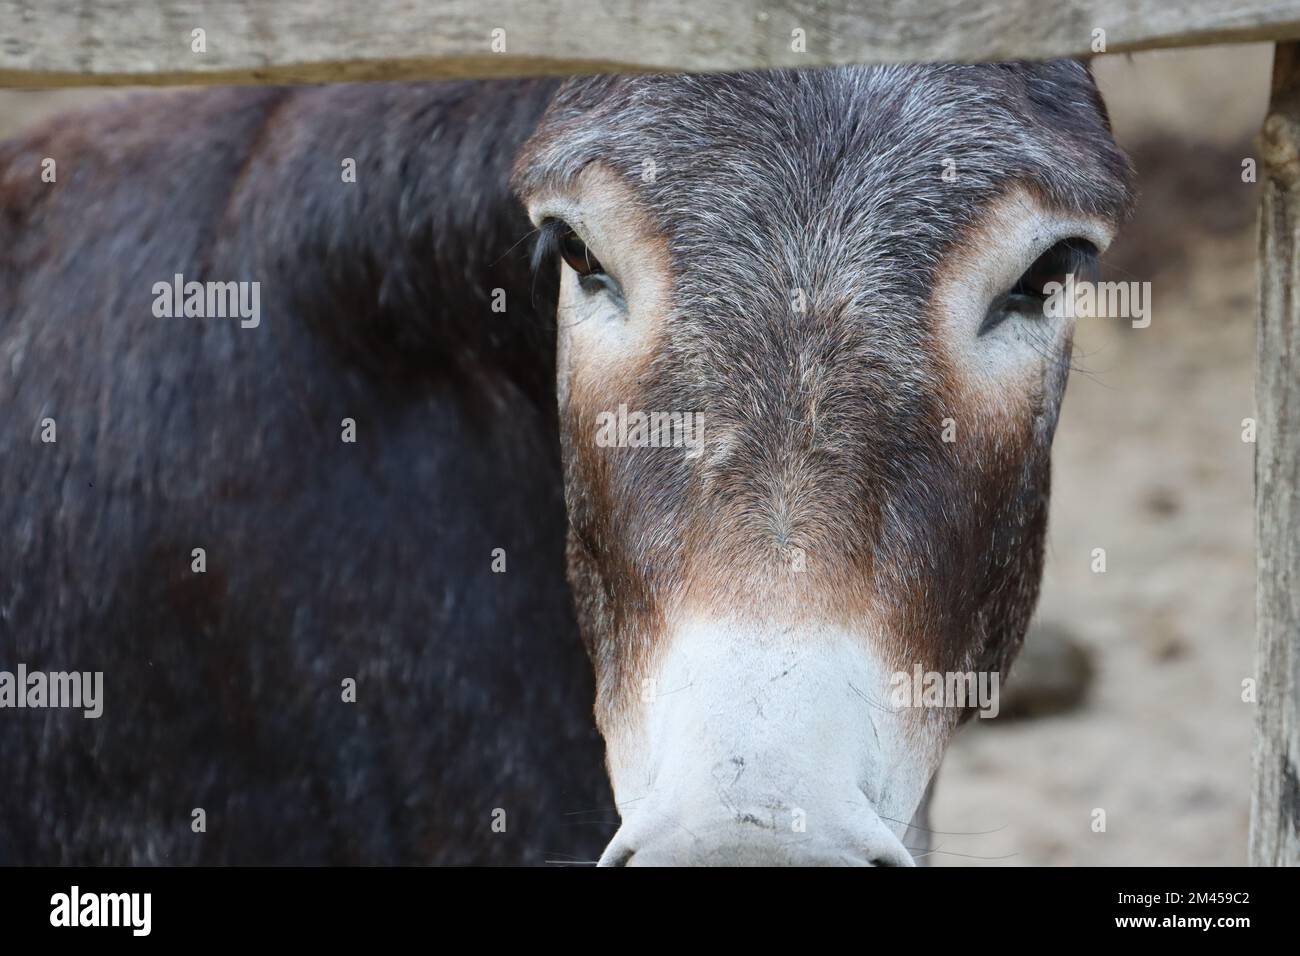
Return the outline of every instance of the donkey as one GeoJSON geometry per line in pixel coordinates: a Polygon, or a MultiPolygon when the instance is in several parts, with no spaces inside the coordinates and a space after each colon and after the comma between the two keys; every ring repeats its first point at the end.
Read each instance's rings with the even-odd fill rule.
{"type": "Polygon", "coordinates": [[[900,706],[891,696],[897,673],[1005,672],[1025,634],[1042,567],[1052,437],[1068,371],[1071,327],[1042,309],[1050,281],[1092,269],[1128,210],[1131,178],[1086,65],[1059,62],[502,82],[226,91],[140,99],[0,147],[0,343],[7,414],[0,426],[0,509],[16,543],[0,555],[0,664],[105,671],[104,718],[1,710],[0,759],[14,780],[0,812],[0,858],[13,862],[539,862],[910,865],[907,830],[966,706],[900,706]],[[261,282],[261,324],[152,315],[149,290],[173,276],[261,282]],[[599,441],[601,422],[618,409],[702,420],[694,442],[599,441]],[[38,180],[43,157],[62,157],[57,188],[38,180]],[[57,444],[36,438],[45,421],[57,422],[57,444]]]}
{"type": "Polygon", "coordinates": [[[133,96],[100,112],[64,118],[0,149],[0,671],[103,672],[103,716],[86,720],[80,710],[0,709],[0,862],[99,864],[538,864],[593,859],[611,834],[612,804],[591,709],[594,690],[563,574],[564,516],[553,381],[554,279],[534,281],[524,239],[531,227],[508,187],[511,163],[557,87],[549,82],[232,89],[133,96]],[[259,320],[155,314],[158,292],[180,274],[188,282],[258,281],[259,320]]]}
{"type": "Polygon", "coordinates": [[[966,706],[897,706],[898,674],[1006,671],[1021,642],[1038,593],[1048,501],[1049,451],[1068,370],[1072,328],[1043,309],[1053,281],[1092,270],[1129,206],[1130,176],[1087,68],[1076,61],[1035,65],[900,67],[694,77],[594,78],[561,88],[516,165],[514,183],[544,241],[565,263],[559,302],[558,386],[567,511],[569,576],[597,682],[596,715],[623,824],[601,859],[605,864],[808,863],[907,865],[913,860],[902,839],[966,706]],[[620,407],[701,412],[704,433],[698,448],[604,447],[592,440],[598,415],[620,407]]]}

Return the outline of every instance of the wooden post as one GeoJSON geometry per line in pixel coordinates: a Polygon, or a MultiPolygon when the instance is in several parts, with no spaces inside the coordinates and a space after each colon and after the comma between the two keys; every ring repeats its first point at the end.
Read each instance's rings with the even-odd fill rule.
{"type": "Polygon", "coordinates": [[[1252,865],[1300,865],[1300,43],[1292,41],[1276,45],[1270,108],[1260,136],[1262,187],[1260,227],[1260,316],[1258,332],[1256,398],[1258,420],[1256,457],[1257,544],[1257,727],[1249,855],[1252,865]]]}

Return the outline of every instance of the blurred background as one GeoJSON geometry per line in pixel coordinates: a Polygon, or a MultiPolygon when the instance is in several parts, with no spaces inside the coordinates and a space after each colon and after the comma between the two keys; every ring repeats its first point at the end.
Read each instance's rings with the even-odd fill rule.
{"type": "MultiPolygon", "coordinates": [[[[1152,282],[1151,326],[1132,330],[1126,321],[1082,320],[1076,336],[1075,363],[1056,442],[1051,532],[1042,601],[1024,653],[1005,685],[1000,718],[969,722],[940,772],[932,823],[934,865],[1245,865],[1254,707],[1241,701],[1243,679],[1252,676],[1254,645],[1253,445],[1241,441],[1242,419],[1253,416],[1257,185],[1242,182],[1242,160],[1255,155],[1253,141],[1266,105],[1273,47],[1266,44],[1102,57],[1093,63],[1117,133],[1139,172],[1140,203],[1134,219],[1107,256],[1105,278],[1152,282]],[[1096,547],[1106,549],[1106,573],[1091,571],[1096,547]]],[[[59,110],[123,95],[121,91],[0,92],[0,137],[9,136],[59,110]]]]}

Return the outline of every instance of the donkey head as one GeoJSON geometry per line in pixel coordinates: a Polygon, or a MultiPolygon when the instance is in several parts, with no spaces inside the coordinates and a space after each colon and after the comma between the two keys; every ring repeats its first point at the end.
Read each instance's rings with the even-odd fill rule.
{"type": "Polygon", "coordinates": [[[1129,202],[1129,174],[1086,66],[1060,62],[1036,65],[890,67],[714,76],[605,77],[571,80],[561,89],[516,166],[515,186],[541,233],[539,256],[560,258],[558,389],[569,523],[568,571],[597,682],[596,715],[623,824],[601,861],[608,864],[766,862],[910,865],[901,837],[966,707],[899,705],[897,673],[1001,673],[1017,652],[1038,593],[1047,509],[1050,446],[1066,381],[1072,326],[1043,310],[1044,284],[1089,266],[1110,239],[1129,202]]]}

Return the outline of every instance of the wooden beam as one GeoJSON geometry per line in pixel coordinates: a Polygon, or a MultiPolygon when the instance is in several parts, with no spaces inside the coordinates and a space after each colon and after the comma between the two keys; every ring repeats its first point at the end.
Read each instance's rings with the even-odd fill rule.
{"type": "Polygon", "coordinates": [[[1249,857],[1254,865],[1300,866],[1300,44],[1289,42],[1276,47],[1270,108],[1260,136],[1262,191],[1260,226],[1260,310],[1256,396],[1258,422],[1256,454],[1257,542],[1257,725],[1249,857]]]}
{"type": "Polygon", "coordinates": [[[991,60],[1085,55],[1094,52],[1095,30],[1105,30],[1105,52],[1300,37],[1300,0],[335,0],[0,0],[0,85],[21,87],[78,85],[258,83],[560,74],[605,71],[706,71],[869,62],[991,60]],[[192,30],[204,30],[206,51],[194,52],[192,30]],[[803,30],[805,50],[799,51],[796,31],[803,30]]]}

